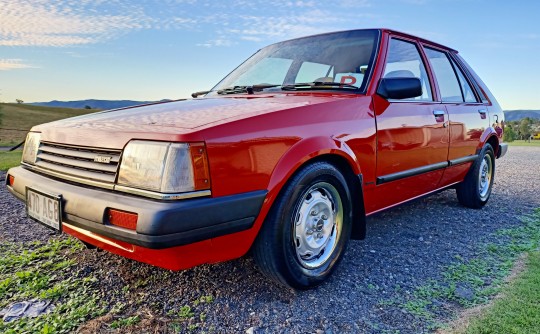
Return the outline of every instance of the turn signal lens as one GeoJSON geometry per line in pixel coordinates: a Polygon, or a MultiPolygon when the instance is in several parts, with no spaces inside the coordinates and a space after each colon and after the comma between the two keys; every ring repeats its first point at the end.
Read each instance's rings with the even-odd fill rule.
{"type": "Polygon", "coordinates": [[[210,189],[210,180],[208,162],[205,145],[202,143],[191,143],[190,146],[190,151],[193,169],[194,179],[194,190],[201,190],[210,189]]]}
{"type": "Polygon", "coordinates": [[[107,212],[108,222],[112,225],[132,230],[136,230],[138,215],[134,213],[113,209],[108,209],[107,212]]]}
{"type": "Polygon", "coordinates": [[[13,175],[9,175],[8,178],[8,180],[7,185],[13,187],[15,181],[15,177],[13,175]]]}

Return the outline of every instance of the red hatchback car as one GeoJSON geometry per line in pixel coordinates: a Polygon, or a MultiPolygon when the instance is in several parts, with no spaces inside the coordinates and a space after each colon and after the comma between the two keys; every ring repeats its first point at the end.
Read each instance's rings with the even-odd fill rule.
{"type": "Polygon", "coordinates": [[[194,94],[198,98],[105,111],[33,127],[27,138],[21,166],[8,170],[7,187],[12,194],[26,203],[28,216],[54,229],[75,236],[90,247],[98,247],[126,257],[168,269],[177,270],[241,257],[251,250],[261,270],[276,281],[301,290],[318,285],[330,275],[340,261],[350,238],[364,239],[366,216],[442,189],[455,188],[459,202],[471,208],[481,208],[490,197],[495,171],[495,159],[505,155],[508,146],[501,141],[505,115],[487,87],[454,49],[385,28],[330,33],[281,42],[259,50],[211,90],[194,94]]]}

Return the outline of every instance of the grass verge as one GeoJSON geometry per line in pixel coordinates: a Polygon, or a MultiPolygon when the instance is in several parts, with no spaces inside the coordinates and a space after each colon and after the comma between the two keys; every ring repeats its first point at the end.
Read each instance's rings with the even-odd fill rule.
{"type": "Polygon", "coordinates": [[[540,147],[540,140],[531,140],[530,142],[523,140],[515,140],[511,142],[507,142],[509,146],[527,146],[540,147]]]}
{"type": "Polygon", "coordinates": [[[20,164],[22,153],[22,151],[14,151],[12,152],[0,152],[0,171],[7,171],[9,168],[17,166],[20,164]]]}
{"type": "Polygon", "coordinates": [[[9,322],[0,321],[0,333],[67,333],[76,330],[80,323],[105,313],[105,305],[98,296],[96,287],[97,279],[76,269],[75,261],[69,257],[82,250],[81,244],[73,238],[53,239],[45,243],[38,242],[28,243],[23,246],[15,243],[4,243],[0,245],[0,310],[9,307],[12,303],[34,300],[51,301],[50,311],[35,318],[22,318],[9,322]]]}
{"type": "Polygon", "coordinates": [[[529,253],[526,263],[526,270],[514,281],[502,291],[502,297],[496,300],[492,306],[480,317],[472,319],[466,333],[472,334],[503,333],[540,333],[540,252],[537,251],[529,253]]]}
{"type": "Polygon", "coordinates": [[[478,251],[476,256],[465,260],[456,254],[454,263],[444,268],[441,277],[436,280],[430,280],[415,289],[412,293],[397,300],[382,300],[380,305],[393,305],[399,309],[403,309],[412,314],[423,323],[427,324],[431,329],[442,328],[446,326],[443,322],[448,316],[460,310],[487,303],[494,296],[499,293],[517,258],[522,254],[536,250],[540,242],[540,208],[532,214],[522,218],[521,224],[510,228],[502,229],[496,232],[496,242],[479,241],[478,251]]]}

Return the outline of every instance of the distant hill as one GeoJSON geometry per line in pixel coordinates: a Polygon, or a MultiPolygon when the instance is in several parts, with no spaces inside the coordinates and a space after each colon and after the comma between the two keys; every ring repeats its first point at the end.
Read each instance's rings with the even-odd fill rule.
{"type": "Polygon", "coordinates": [[[513,121],[520,120],[527,117],[535,119],[540,119],[540,110],[507,110],[509,111],[504,111],[506,121],[513,121]]]}
{"type": "Polygon", "coordinates": [[[3,113],[0,134],[0,146],[13,146],[24,140],[27,132],[32,126],[57,120],[98,111],[99,110],[77,109],[37,106],[26,104],[14,104],[0,103],[3,113]]]}
{"type": "Polygon", "coordinates": [[[99,109],[104,110],[111,109],[120,108],[143,104],[151,103],[156,101],[143,101],[121,100],[105,100],[87,99],[89,100],[69,101],[59,101],[55,100],[48,102],[41,102],[29,103],[27,104],[34,105],[52,107],[73,108],[84,109],[87,105],[93,109],[99,109]]]}

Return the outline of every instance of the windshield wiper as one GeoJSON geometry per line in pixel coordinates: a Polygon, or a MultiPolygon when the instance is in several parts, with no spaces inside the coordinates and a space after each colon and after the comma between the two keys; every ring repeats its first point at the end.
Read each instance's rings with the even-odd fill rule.
{"type": "Polygon", "coordinates": [[[207,94],[211,91],[207,90],[209,91],[201,91],[193,93],[190,95],[194,98],[197,98],[198,96],[207,94]]]}
{"type": "Polygon", "coordinates": [[[221,95],[230,94],[236,94],[245,93],[252,94],[256,91],[261,91],[267,88],[269,88],[278,87],[282,85],[270,84],[256,84],[258,85],[244,86],[233,86],[218,90],[217,93],[221,95]]]}
{"type": "Polygon", "coordinates": [[[280,88],[283,90],[287,90],[308,89],[328,89],[329,86],[332,89],[359,89],[359,87],[350,84],[335,82],[310,82],[308,83],[299,83],[284,85],[280,88]]]}

